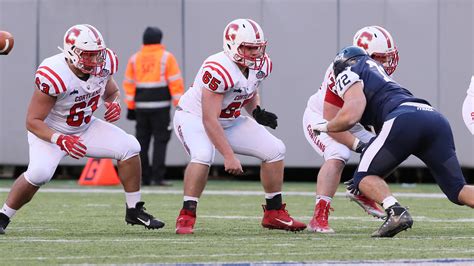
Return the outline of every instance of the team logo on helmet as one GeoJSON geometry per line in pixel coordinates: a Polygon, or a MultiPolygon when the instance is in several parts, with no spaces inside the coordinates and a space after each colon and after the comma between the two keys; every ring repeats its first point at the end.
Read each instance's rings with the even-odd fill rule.
{"type": "Polygon", "coordinates": [[[237,34],[237,32],[239,28],[238,24],[231,24],[227,27],[226,34],[226,40],[231,41],[235,41],[237,34]]]}
{"type": "Polygon", "coordinates": [[[80,34],[81,30],[77,28],[71,28],[73,29],[69,30],[66,36],[65,41],[67,44],[74,45],[77,38],[80,34]]]}
{"type": "Polygon", "coordinates": [[[357,46],[358,46],[366,50],[370,49],[369,48],[369,44],[373,37],[374,36],[370,33],[366,31],[364,31],[358,38],[357,42],[357,46]]]}

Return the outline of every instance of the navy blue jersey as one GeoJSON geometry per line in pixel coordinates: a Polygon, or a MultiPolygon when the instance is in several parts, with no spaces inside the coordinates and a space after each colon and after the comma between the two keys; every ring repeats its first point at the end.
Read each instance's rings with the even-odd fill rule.
{"type": "Polygon", "coordinates": [[[334,89],[338,95],[342,98],[347,89],[357,81],[362,81],[364,86],[363,90],[367,101],[367,104],[361,119],[360,123],[366,126],[374,126],[376,133],[380,132],[381,128],[389,113],[399,106],[403,102],[416,102],[429,104],[426,100],[414,97],[412,93],[403,87],[388,76],[381,65],[368,56],[363,56],[357,63],[341,72],[336,79],[336,85],[334,89]]]}

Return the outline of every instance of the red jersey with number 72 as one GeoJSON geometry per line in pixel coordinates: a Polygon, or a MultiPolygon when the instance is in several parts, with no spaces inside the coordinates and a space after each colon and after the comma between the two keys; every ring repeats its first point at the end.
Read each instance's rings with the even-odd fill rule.
{"type": "Polygon", "coordinates": [[[267,78],[272,70],[272,64],[268,55],[265,55],[265,62],[260,70],[253,70],[249,69],[249,74],[247,79],[243,74],[236,63],[231,60],[224,52],[221,52],[210,56],[206,59],[197,74],[193,84],[180,99],[178,106],[183,110],[197,115],[202,116],[201,98],[203,89],[209,90],[215,93],[224,94],[220,117],[219,118],[220,123],[224,127],[230,126],[235,118],[240,116],[242,107],[258,93],[258,88],[263,80],[267,78]]]}
{"type": "Polygon", "coordinates": [[[106,85],[110,77],[117,71],[118,65],[118,60],[113,50],[107,49],[106,64],[104,68],[100,74],[96,76],[91,75],[86,82],[76,76],[69,67],[63,53],[47,58],[41,63],[36,72],[35,77],[35,82],[36,88],[46,94],[56,98],[56,103],[44,122],[51,128],[63,134],[77,134],[86,130],[94,119],[92,113],[103,103],[101,97],[104,93],[106,85]]]}

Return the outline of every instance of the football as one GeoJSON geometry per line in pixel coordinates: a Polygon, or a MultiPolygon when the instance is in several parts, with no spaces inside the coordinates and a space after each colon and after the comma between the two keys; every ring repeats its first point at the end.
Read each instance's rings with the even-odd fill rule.
{"type": "Polygon", "coordinates": [[[0,31],[0,55],[7,55],[12,49],[14,45],[14,39],[11,33],[10,33],[6,31],[0,31]]]}

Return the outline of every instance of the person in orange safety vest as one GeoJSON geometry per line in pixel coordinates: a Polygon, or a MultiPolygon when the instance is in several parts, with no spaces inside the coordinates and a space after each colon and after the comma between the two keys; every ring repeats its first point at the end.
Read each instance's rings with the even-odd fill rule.
{"type": "Polygon", "coordinates": [[[171,135],[170,120],[170,111],[171,105],[176,106],[184,91],[184,85],[179,66],[174,56],[161,44],[162,32],[158,27],[147,27],[143,35],[143,45],[141,50],[132,55],[127,64],[123,85],[126,95],[125,101],[128,109],[127,119],[136,121],[136,136],[141,146],[142,181],[142,185],[158,185],[167,186],[172,184],[164,179],[166,172],[165,162],[166,150],[171,135]],[[154,140],[153,153],[153,160],[151,166],[148,154],[150,143],[152,136],[154,140]]]}

